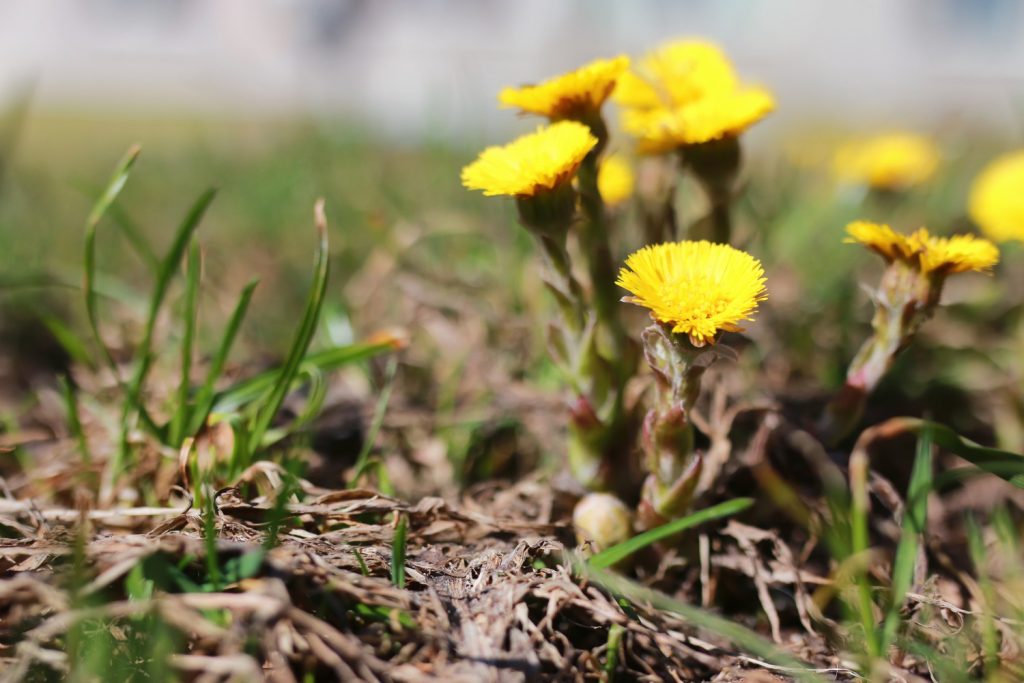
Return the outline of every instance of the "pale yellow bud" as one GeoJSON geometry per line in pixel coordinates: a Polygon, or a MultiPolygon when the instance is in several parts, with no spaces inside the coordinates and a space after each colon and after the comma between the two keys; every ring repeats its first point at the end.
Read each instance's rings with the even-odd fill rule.
{"type": "Polygon", "coordinates": [[[573,512],[573,522],[576,529],[577,538],[580,543],[591,542],[597,551],[604,550],[628,539],[632,536],[633,528],[631,510],[615,496],[607,493],[589,493],[578,502],[573,512]]]}

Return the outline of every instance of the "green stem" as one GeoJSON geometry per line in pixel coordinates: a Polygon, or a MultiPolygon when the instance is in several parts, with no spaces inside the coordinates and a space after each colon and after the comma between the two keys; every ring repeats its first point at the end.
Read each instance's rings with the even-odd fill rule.
{"type": "MultiPolygon", "coordinates": [[[[586,257],[593,294],[593,302],[599,325],[606,331],[610,342],[610,359],[623,359],[630,341],[620,317],[620,292],[615,282],[617,272],[610,245],[610,234],[605,207],[597,186],[597,158],[592,153],[583,163],[578,174],[580,197],[585,219],[578,232],[581,249],[586,257]]],[[[629,367],[619,367],[620,375],[631,374],[629,367]]],[[[615,365],[625,365],[620,360],[615,365]]]]}

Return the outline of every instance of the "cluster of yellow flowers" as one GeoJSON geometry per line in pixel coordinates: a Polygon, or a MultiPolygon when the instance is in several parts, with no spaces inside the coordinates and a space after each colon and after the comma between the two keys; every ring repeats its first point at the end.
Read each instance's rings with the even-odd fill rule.
{"type": "Polygon", "coordinates": [[[657,153],[708,142],[739,134],[773,110],[775,105],[773,97],[763,88],[741,84],[730,61],[717,46],[700,40],[683,40],[669,43],[653,51],[640,60],[635,69],[624,74],[614,97],[626,110],[623,116],[623,128],[638,138],[638,150],[644,153],[657,153]]]}
{"type": "MultiPolygon", "coordinates": [[[[730,245],[730,209],[740,158],[739,135],[774,109],[774,97],[765,89],[743,83],[723,51],[706,41],[683,40],[667,43],[632,63],[626,55],[600,60],[538,84],[501,90],[500,105],[547,118],[548,123],[504,146],[487,148],[461,172],[463,185],[486,194],[515,197],[523,225],[534,232],[547,257],[549,283],[565,317],[563,346],[592,344],[602,362],[574,364],[583,368],[616,367],[609,378],[577,377],[569,430],[581,438],[567,450],[575,473],[583,472],[588,485],[615,486],[594,475],[607,469],[605,457],[628,450],[614,430],[631,422],[623,413],[624,386],[635,369],[612,282],[630,294],[621,300],[647,308],[653,321],[641,339],[658,388],[645,420],[643,445],[648,471],[638,510],[643,525],[652,525],[686,508],[694,491],[700,455],[694,451],[688,412],[699,391],[700,377],[722,332],[738,332],[767,297],[765,272],[757,258],[730,245]],[[623,202],[632,195],[634,180],[628,163],[620,154],[605,154],[610,136],[601,110],[610,98],[623,108],[622,127],[635,138],[637,153],[675,154],[702,185],[711,210],[692,229],[712,228],[711,238],[648,244],[632,254],[616,269],[606,208],[623,202]],[[566,236],[575,229],[581,254],[589,267],[591,293],[577,282],[566,236]],[[610,399],[597,386],[615,386],[610,399]],[[604,449],[598,459],[591,458],[594,447],[604,449]],[[598,348],[601,336],[613,340],[598,348]]],[[[846,383],[825,412],[818,434],[830,444],[843,437],[859,419],[866,397],[937,306],[945,277],[959,273],[991,270],[1001,258],[995,243],[973,235],[937,236],[922,228],[905,235],[883,224],[859,221],[847,225],[847,242],[858,243],[881,255],[889,265],[876,298],[872,333],[850,365],[846,383]]],[[[899,193],[929,180],[939,167],[940,155],[932,139],[899,131],[840,148],[832,163],[838,177],[887,193],[899,193]]],[[[970,193],[969,214],[982,231],[995,240],[1024,239],[1024,150],[997,160],[979,176],[970,193]]],[[[668,210],[650,216],[670,216],[647,234],[650,243],[675,233],[672,191],[657,198],[668,210]]],[[[585,357],[587,350],[575,349],[566,356],[585,357]]],[[[627,522],[616,534],[629,534],[627,522]]],[[[617,501],[619,520],[626,509],[617,501]]]]}

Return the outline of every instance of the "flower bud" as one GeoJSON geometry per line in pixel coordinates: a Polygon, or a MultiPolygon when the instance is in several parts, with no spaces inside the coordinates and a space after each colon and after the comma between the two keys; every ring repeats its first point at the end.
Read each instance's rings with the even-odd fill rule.
{"type": "Polygon", "coordinates": [[[598,551],[603,550],[629,539],[633,531],[632,514],[629,508],[614,495],[606,493],[589,493],[576,504],[573,515],[573,521],[577,534],[577,538],[580,543],[591,542],[598,551]]]}

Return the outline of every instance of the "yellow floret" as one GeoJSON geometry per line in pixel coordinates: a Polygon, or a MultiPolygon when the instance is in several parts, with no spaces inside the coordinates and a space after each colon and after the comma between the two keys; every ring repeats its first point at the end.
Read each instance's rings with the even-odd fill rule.
{"type": "Polygon", "coordinates": [[[563,121],[547,126],[541,126],[536,132],[525,135],[504,146],[496,146],[485,149],[476,160],[462,170],[461,181],[467,189],[480,190],[486,195],[531,196],[555,188],[572,179],[579,166],[598,141],[585,125],[571,121],[563,121]]]}
{"type": "Polygon", "coordinates": [[[629,59],[626,55],[610,59],[596,60],[578,69],[534,85],[529,85],[518,88],[505,88],[499,95],[499,101],[503,107],[519,109],[524,112],[545,116],[553,120],[585,118],[599,109],[615,88],[618,79],[628,67],[629,59]]]}
{"type": "Polygon", "coordinates": [[[764,273],[760,262],[751,255],[727,245],[701,241],[684,241],[647,246],[629,256],[618,277],[617,284],[633,294],[624,300],[650,309],[653,318],[672,327],[673,332],[687,335],[693,345],[700,346],[714,342],[720,331],[740,331],[740,321],[750,320],[759,302],[766,298],[764,273]]]}

